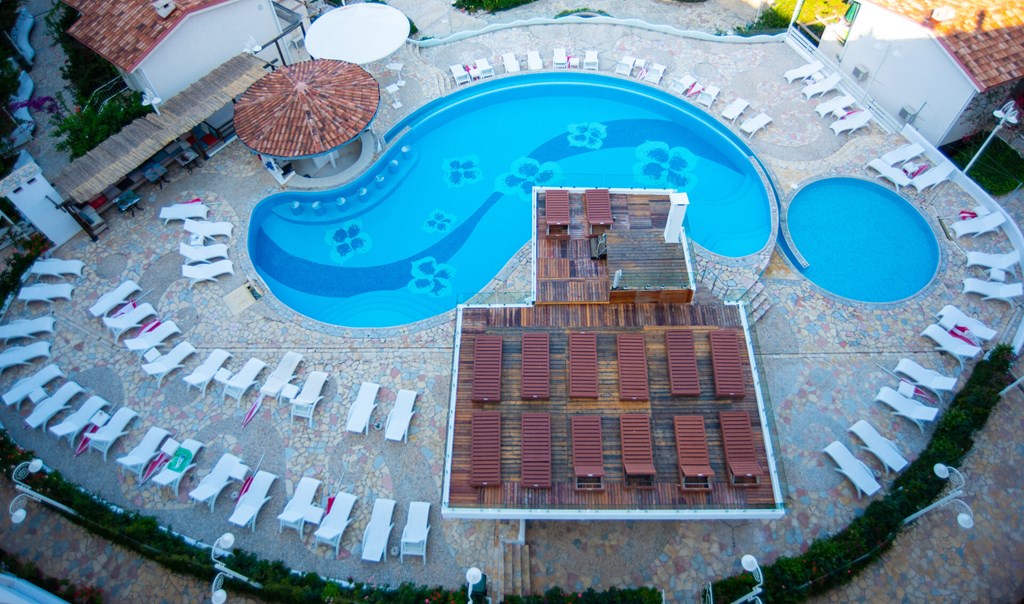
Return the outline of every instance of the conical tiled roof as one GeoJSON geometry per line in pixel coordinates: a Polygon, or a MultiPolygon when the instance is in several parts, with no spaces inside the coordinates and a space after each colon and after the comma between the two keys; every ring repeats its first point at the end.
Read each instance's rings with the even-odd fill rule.
{"type": "Polygon", "coordinates": [[[360,134],[373,119],[380,101],[380,88],[372,75],[357,65],[341,61],[315,60],[280,68],[253,84],[240,98],[235,107],[235,128],[240,139],[250,148],[265,155],[283,158],[296,158],[323,154],[345,144],[360,134]]]}

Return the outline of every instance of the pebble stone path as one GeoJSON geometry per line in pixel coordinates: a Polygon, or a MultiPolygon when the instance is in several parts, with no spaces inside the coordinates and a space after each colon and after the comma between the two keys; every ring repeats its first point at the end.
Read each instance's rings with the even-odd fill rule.
{"type": "MultiPolygon", "coordinates": [[[[172,169],[168,185],[142,189],[144,210],[133,217],[106,213],[110,228],[96,244],[81,236],[62,247],[57,256],[86,259],[88,268],[70,303],[57,302],[53,356],[68,376],[113,403],[140,411],[132,433],[113,449],[112,458],[134,445],[147,426],[159,425],[206,443],[197,470],[176,495],[125,478],[93,452],[75,458],[64,443],[25,428],[14,410],[0,409],[0,419],[18,443],[39,453],[47,464],[116,504],[137,509],[208,544],[227,529],[233,488],[226,489],[212,515],[205,506],[190,506],[187,494],[222,453],[230,452],[279,476],[254,532],[235,529],[238,546],[305,571],[393,586],[403,581],[458,587],[467,566],[476,565],[495,575],[498,522],[442,521],[439,509],[454,313],[398,329],[356,330],[324,326],[296,316],[266,292],[263,300],[234,315],[223,298],[255,275],[245,249],[247,216],[257,201],[281,189],[236,142],[191,174],[172,169]],[[187,372],[214,347],[231,350],[233,370],[253,355],[273,366],[287,349],[304,353],[300,374],[322,369],[333,375],[312,427],[289,421],[286,407],[267,400],[252,425],[240,427],[244,409],[211,393],[187,392],[179,371],[158,387],[138,369],[137,360],[85,311],[98,296],[128,277],[137,281],[162,316],[172,316],[199,354],[185,364],[187,372]],[[179,277],[181,228],[156,220],[157,207],[196,196],[213,205],[211,220],[229,220],[237,226],[231,244],[236,276],[192,289],[179,277]],[[274,519],[302,475],[324,480],[321,496],[344,488],[360,498],[338,556],[289,530],[278,535],[274,519]],[[366,564],[359,559],[359,545],[374,497],[398,499],[391,545],[396,546],[410,500],[433,502],[428,560],[366,564]],[[342,432],[349,402],[364,379],[383,385],[375,418],[384,419],[400,388],[420,391],[408,444],[384,443],[379,431],[357,436],[342,432]]],[[[762,277],[774,307],[755,327],[764,386],[774,423],[787,512],[783,520],[700,523],[528,523],[533,591],[653,584],[665,590],[669,602],[693,602],[705,582],[740,571],[739,557],[752,552],[764,563],[803,550],[812,540],[841,528],[866,506],[819,451],[834,438],[854,446],[846,427],[866,418],[913,459],[930,435],[870,402],[879,386],[895,384],[879,366],[891,368],[903,355],[950,374],[958,368],[917,335],[940,306],[952,302],[1010,337],[1017,310],[958,294],[966,271],[962,249],[1008,249],[1002,234],[952,243],[942,228],[965,204],[960,189],[948,184],[922,194],[905,193],[933,226],[943,254],[935,279],[922,292],[899,304],[867,305],[836,299],[796,275],[787,261],[773,254],[762,277]]],[[[452,88],[446,65],[537,48],[549,65],[551,48],[601,49],[601,67],[606,73],[622,53],[668,64],[666,80],[688,72],[722,87],[715,111],[739,95],[776,119],[751,141],[787,204],[794,186],[825,175],[872,176],[862,167],[871,158],[902,143],[876,127],[837,139],[780,74],[803,61],[783,44],[723,45],[610,25],[550,25],[505,30],[430,49],[404,48],[395,56],[405,64],[401,111],[384,106],[378,118],[381,132],[409,111],[452,88]]],[[[882,562],[828,599],[832,601],[1009,601],[1024,596],[1014,561],[1022,550],[1020,537],[1003,528],[1021,526],[1015,469],[1023,452],[1016,442],[1021,420],[1010,412],[1022,399],[1017,391],[1006,400],[962,468],[970,476],[977,526],[965,536],[937,511],[908,530],[882,562]]],[[[111,601],[148,602],[147,595],[182,592],[184,601],[200,601],[208,587],[169,574],[34,507],[26,524],[16,528],[0,519],[0,538],[8,550],[61,576],[104,587],[111,601]]],[[[589,8],[704,31],[726,31],[753,18],[757,8],[727,0],[691,4],[652,0],[596,0],[589,8]]],[[[393,0],[427,36],[444,37],[451,30],[476,29],[487,22],[553,15],[571,4],[544,0],[497,15],[465,15],[440,0],[393,0]]],[[[500,273],[493,288],[521,292],[529,255],[521,252],[500,273]]],[[[5,320],[39,315],[46,310],[14,303],[5,320]]],[[[17,368],[0,375],[1,390],[30,370],[17,368]]],[[[381,64],[369,66],[385,84],[390,76],[381,64]]]]}

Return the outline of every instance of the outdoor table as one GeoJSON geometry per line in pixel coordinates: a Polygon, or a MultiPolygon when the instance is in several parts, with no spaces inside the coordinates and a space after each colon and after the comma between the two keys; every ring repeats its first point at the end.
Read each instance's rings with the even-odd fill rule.
{"type": "Polygon", "coordinates": [[[141,202],[141,198],[133,189],[128,189],[116,197],[114,201],[120,212],[130,211],[132,216],[134,217],[135,206],[141,202]]]}

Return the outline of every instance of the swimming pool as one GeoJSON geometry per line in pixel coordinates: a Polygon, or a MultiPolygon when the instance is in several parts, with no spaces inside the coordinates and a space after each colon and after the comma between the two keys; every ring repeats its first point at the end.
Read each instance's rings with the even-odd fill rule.
{"type": "Polygon", "coordinates": [[[939,250],[935,234],[920,212],[899,195],[878,184],[854,178],[830,178],[811,183],[797,192],[788,209],[787,220],[790,239],[810,266],[797,269],[811,281],[830,292],[853,300],[878,303],[899,301],[917,294],[932,280],[938,268],[939,250]]]}
{"type": "Polygon", "coordinates": [[[717,120],[672,95],[631,81],[592,74],[547,73],[504,78],[472,86],[431,102],[395,125],[384,140],[402,137],[363,177],[337,190],[313,193],[278,193],[260,202],[251,215],[248,245],[253,264],[273,293],[290,308],[323,322],[354,327],[383,327],[405,324],[443,313],[479,292],[531,237],[531,191],[533,186],[670,188],[688,192],[690,200],[686,223],[690,238],[718,254],[739,257],[759,251],[768,241],[772,224],[768,197],[746,144],[717,120]]]}

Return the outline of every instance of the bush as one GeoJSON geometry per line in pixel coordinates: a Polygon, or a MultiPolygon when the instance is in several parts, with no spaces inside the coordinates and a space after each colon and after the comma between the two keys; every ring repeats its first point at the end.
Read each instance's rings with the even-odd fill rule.
{"type": "Polygon", "coordinates": [[[457,0],[454,4],[455,8],[463,9],[472,12],[482,10],[493,13],[511,9],[523,5],[533,2],[533,0],[457,0]]]}
{"type": "Polygon", "coordinates": [[[650,587],[643,587],[635,589],[618,589],[613,587],[603,592],[598,592],[592,589],[581,592],[573,592],[565,593],[560,589],[556,587],[547,591],[543,596],[533,595],[523,597],[511,595],[505,597],[504,604],[661,604],[662,598],[660,591],[650,587]]]}
{"type": "Polygon", "coordinates": [[[102,590],[91,586],[85,587],[76,586],[65,579],[58,579],[45,575],[31,562],[23,564],[15,557],[0,547],[0,568],[74,604],[102,604],[102,590]]]}
{"type": "Polygon", "coordinates": [[[50,248],[50,241],[37,233],[25,240],[14,240],[15,244],[19,249],[10,255],[5,268],[0,274],[0,304],[21,287],[21,278],[37,257],[50,248]]]}
{"type": "MultiPolygon", "coordinates": [[[[606,17],[611,16],[606,12],[607,11],[587,8],[576,8],[578,9],[564,10],[556,14],[554,18],[560,18],[568,16],[577,15],[588,17],[597,15],[606,17]]],[[[693,0],[703,2],[704,0],[693,0]]]]}
{"type": "Polygon", "coordinates": [[[85,105],[95,90],[120,77],[115,67],[96,53],[67,34],[67,29],[78,19],[79,13],[64,3],[56,3],[53,9],[47,14],[46,22],[51,34],[63,49],[67,58],[66,62],[61,68],[62,77],[69,83],[74,93],[75,105],[85,105]]]}
{"type": "Polygon", "coordinates": [[[144,116],[150,112],[150,108],[140,105],[141,95],[137,91],[116,96],[98,108],[94,104],[86,107],[76,106],[72,111],[61,101],[63,111],[57,113],[52,119],[56,125],[50,136],[61,139],[55,144],[58,149],[69,153],[72,159],[83,156],[98,145],[136,119],[144,116]]]}

